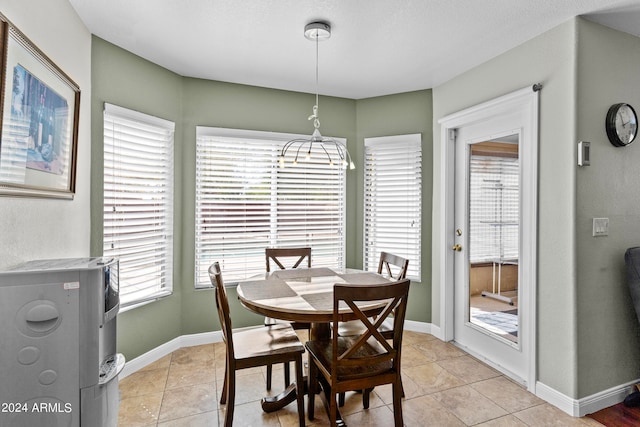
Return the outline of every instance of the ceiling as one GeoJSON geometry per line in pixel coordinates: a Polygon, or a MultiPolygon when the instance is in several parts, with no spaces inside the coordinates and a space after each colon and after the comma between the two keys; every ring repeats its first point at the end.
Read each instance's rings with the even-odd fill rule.
{"type": "Polygon", "coordinates": [[[640,37],[640,0],[296,0],[69,0],[91,33],[176,73],[185,76],[311,93],[316,93],[316,45],[303,36],[305,24],[319,20],[327,22],[332,26],[331,39],[319,43],[319,94],[358,99],[432,88],[576,16],[583,15],[589,19],[640,37]]]}

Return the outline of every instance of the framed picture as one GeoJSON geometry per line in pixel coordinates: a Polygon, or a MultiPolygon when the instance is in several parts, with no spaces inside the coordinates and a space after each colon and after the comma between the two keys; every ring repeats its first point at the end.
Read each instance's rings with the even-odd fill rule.
{"type": "Polygon", "coordinates": [[[80,100],[80,91],[78,86],[23,34],[0,14],[1,35],[0,54],[1,67],[0,89],[0,196],[50,197],[72,199],[75,192],[75,178],[77,155],[78,123],[80,100]]]}

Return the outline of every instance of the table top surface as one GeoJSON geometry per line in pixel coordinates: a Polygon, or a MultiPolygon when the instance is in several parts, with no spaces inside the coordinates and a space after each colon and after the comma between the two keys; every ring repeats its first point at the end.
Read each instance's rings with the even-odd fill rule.
{"type": "MultiPolygon", "coordinates": [[[[350,269],[340,270],[322,267],[323,268],[303,268],[284,270],[278,270],[270,273],[266,273],[264,278],[247,280],[239,282],[237,289],[238,296],[243,305],[253,311],[271,317],[285,320],[303,322],[331,322],[333,313],[333,285],[338,284],[361,284],[365,285],[389,283],[388,279],[376,273],[350,269]]],[[[343,313],[347,316],[352,311],[345,306],[343,313]]],[[[375,309],[380,307],[379,301],[369,308],[375,309]]],[[[369,307],[362,305],[363,310],[369,307]]]]}

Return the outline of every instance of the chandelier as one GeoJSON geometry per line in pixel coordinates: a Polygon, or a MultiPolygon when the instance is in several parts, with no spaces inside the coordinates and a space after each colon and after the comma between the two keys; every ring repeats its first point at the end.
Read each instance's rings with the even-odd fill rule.
{"type": "Polygon", "coordinates": [[[312,113],[307,120],[313,120],[314,131],[309,138],[298,138],[288,141],[283,147],[279,159],[280,167],[285,168],[285,157],[288,151],[295,151],[295,156],[293,162],[294,165],[298,163],[301,152],[308,161],[311,157],[312,149],[314,144],[320,147],[326,156],[330,166],[339,165],[346,169],[347,165],[351,170],[356,168],[347,149],[346,145],[342,142],[332,138],[321,136],[320,129],[318,93],[318,47],[319,41],[328,39],[331,35],[331,29],[330,25],[324,22],[313,22],[306,25],[304,33],[306,38],[316,43],[316,85],[315,104],[312,109],[312,113]]]}

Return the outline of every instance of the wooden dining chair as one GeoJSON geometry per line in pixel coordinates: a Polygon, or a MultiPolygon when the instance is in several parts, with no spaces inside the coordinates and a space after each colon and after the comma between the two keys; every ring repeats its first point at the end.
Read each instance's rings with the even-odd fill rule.
{"type": "Polygon", "coordinates": [[[294,248],[265,248],[266,269],[267,273],[271,271],[271,264],[272,262],[277,265],[281,269],[298,268],[306,258],[307,262],[306,263],[307,268],[311,268],[311,247],[298,247],[294,248]],[[283,258],[292,259],[296,262],[292,263],[291,262],[285,265],[291,265],[291,267],[285,266],[283,258]]]}
{"type": "Polygon", "coordinates": [[[331,425],[336,426],[337,410],[336,394],[354,390],[363,390],[386,384],[392,384],[395,427],[403,426],[400,371],[403,328],[410,281],[405,279],[397,282],[371,285],[354,285],[338,284],[334,285],[332,329],[337,331],[344,315],[341,311],[348,307],[363,325],[363,331],[360,335],[344,337],[334,333],[331,339],[308,341],[305,345],[309,354],[308,416],[310,420],[314,420],[314,402],[320,380],[324,383],[324,390],[328,390],[329,414],[331,425]],[[380,333],[379,328],[383,321],[392,314],[396,316],[393,329],[393,339],[389,341],[380,333]],[[385,306],[375,319],[367,316],[357,304],[379,302],[385,306]]]}
{"type": "Polygon", "coordinates": [[[296,371],[297,403],[300,427],[305,425],[304,414],[304,382],[302,370],[302,355],[305,350],[296,333],[289,324],[279,324],[261,328],[238,331],[233,332],[227,295],[219,265],[216,261],[208,270],[210,279],[215,288],[215,302],[226,347],[225,374],[220,403],[226,404],[225,427],[231,427],[233,422],[236,385],[236,371],[247,368],[272,365],[274,363],[294,362],[296,371]]]}
{"type": "MultiPolygon", "coordinates": [[[[394,281],[402,280],[406,278],[409,263],[408,259],[386,252],[382,251],[380,255],[377,273],[382,275],[394,281]]],[[[342,323],[338,333],[343,336],[356,335],[362,332],[363,328],[362,322],[354,321],[342,323]]],[[[392,315],[380,325],[379,330],[384,337],[388,339],[393,339],[393,332],[394,316],[392,315]]],[[[363,405],[365,409],[369,407],[369,397],[371,389],[362,390],[363,394],[363,405]]],[[[339,404],[343,407],[345,396],[343,392],[339,397],[339,404]]],[[[402,393],[402,397],[405,397],[403,385],[401,387],[402,393]]]]}
{"type": "MultiPolygon", "coordinates": [[[[406,278],[409,263],[408,259],[387,252],[381,251],[377,273],[381,274],[390,279],[395,281],[402,280],[406,278]]],[[[393,335],[393,324],[395,316],[390,316],[379,328],[382,334],[389,339],[392,339],[393,335]]]]}
{"type": "Polygon", "coordinates": [[[409,260],[405,258],[387,252],[381,251],[377,273],[396,281],[406,278],[408,268],[409,260]]]}
{"type": "MultiPolygon", "coordinates": [[[[377,273],[382,275],[393,281],[401,280],[406,278],[409,263],[408,259],[383,251],[380,256],[377,273]]],[[[339,334],[344,336],[357,334],[361,332],[362,326],[361,322],[354,321],[352,322],[345,322],[341,324],[339,334]]],[[[394,317],[392,316],[380,326],[381,333],[389,339],[392,339],[393,333],[393,327],[394,317]]]]}
{"type": "MultiPolygon", "coordinates": [[[[271,263],[273,263],[281,270],[298,268],[306,260],[306,267],[311,269],[311,247],[297,247],[293,248],[265,248],[266,271],[271,273],[271,263]]],[[[310,330],[310,323],[290,322],[269,317],[265,317],[264,322],[265,326],[281,323],[289,324],[296,330],[310,330]]],[[[284,377],[285,389],[290,383],[290,367],[288,363],[284,364],[284,377]]],[[[272,366],[268,364],[267,371],[266,386],[267,390],[271,390],[272,380],[272,366]]]]}

